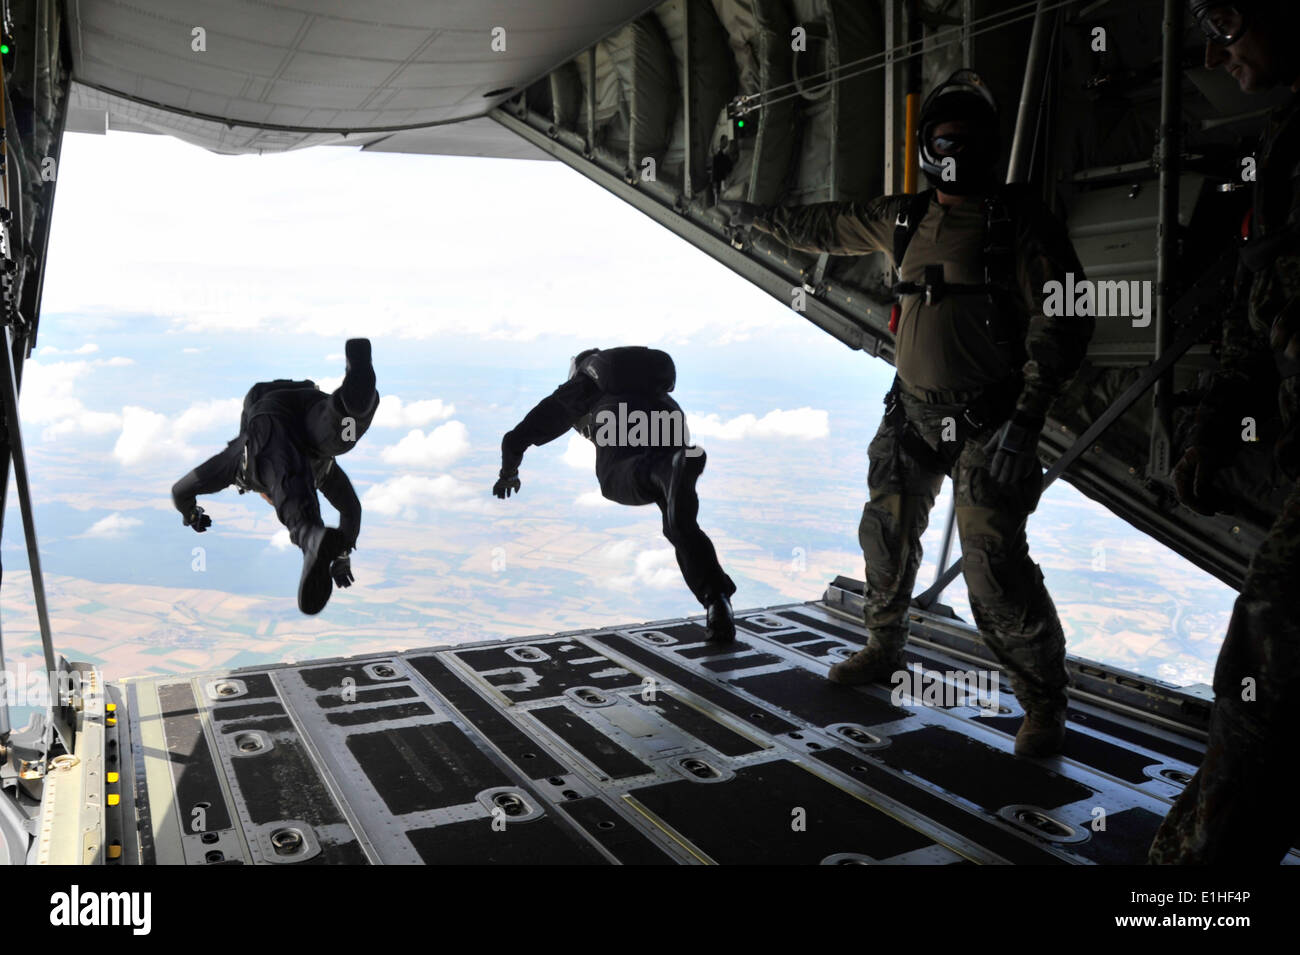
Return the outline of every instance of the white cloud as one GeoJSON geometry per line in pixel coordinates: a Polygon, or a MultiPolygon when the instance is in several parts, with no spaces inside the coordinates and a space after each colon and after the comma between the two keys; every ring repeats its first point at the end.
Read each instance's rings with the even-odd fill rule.
{"type": "Polygon", "coordinates": [[[123,408],[122,429],[112,453],[123,464],[129,466],[163,458],[183,456],[190,453],[190,449],[176,437],[167,416],[141,407],[129,406],[123,408]]]}
{"type": "Polygon", "coordinates": [[[627,575],[616,576],[608,578],[609,586],[619,589],[628,589],[639,587],[662,589],[684,586],[673,548],[640,551],[636,556],[632,572],[627,575]]]}
{"type": "Polygon", "coordinates": [[[601,549],[601,553],[612,561],[622,562],[631,558],[639,545],[638,541],[630,539],[625,539],[604,545],[601,549]]]}
{"type": "Polygon", "coordinates": [[[71,171],[59,185],[73,219],[59,236],[46,284],[47,312],[99,314],[124,301],[167,322],[173,330],[254,329],[312,336],[321,354],[360,331],[378,339],[431,340],[447,335],[528,342],[553,334],[574,339],[565,348],[616,338],[607,312],[573,307],[573,293],[561,277],[583,272],[583,297],[620,303],[619,324],[641,331],[642,344],[713,340],[788,328],[801,320],[782,305],[560,163],[367,153],[351,149],[308,149],[271,157],[214,156],[167,137],[117,133],[106,137],[75,136],[62,161],[71,171]],[[493,260],[465,258],[464,249],[500,246],[499,224],[481,214],[485,200],[530,211],[512,226],[514,241],[534,252],[513,265],[507,283],[493,260]],[[350,215],[364,208],[371,255],[360,269],[351,246],[337,241],[340,208],[350,215]],[[628,248],[642,249],[638,277],[650,287],[678,289],[675,301],[652,295],[627,295],[628,248]],[[402,202],[366,205],[366,188],[379,178],[402,202]],[[194,229],[193,186],[203,181],[202,229],[194,229]],[[128,258],[99,255],[106,240],[133,251],[128,258]],[[315,201],[323,189],[342,198],[332,206],[315,201]],[[185,241],[159,244],[158,235],[180,235],[185,241]],[[601,238],[592,239],[591,222],[602,222],[601,238]],[[373,291],[381,282],[385,294],[379,303],[373,291]]]}
{"type": "Polygon", "coordinates": [[[242,409],[242,399],[219,399],[195,403],[174,418],[137,406],[123,407],[121,431],[112,453],[121,464],[130,466],[162,460],[198,457],[200,453],[189,445],[188,439],[218,429],[233,436],[238,430],[239,416],[242,409]]]}
{"type": "Polygon", "coordinates": [[[122,516],[119,512],[115,512],[96,522],[80,536],[88,538],[109,538],[121,536],[126,531],[141,524],[140,520],[134,518],[122,516]]]}
{"type": "Polygon", "coordinates": [[[123,367],[135,365],[135,360],[124,356],[114,356],[106,359],[95,360],[92,364],[108,367],[123,367]]]}
{"type": "Polygon", "coordinates": [[[42,438],[46,440],[63,435],[79,433],[93,435],[112,433],[121,427],[122,419],[116,413],[84,411],[73,416],[64,418],[42,431],[42,438]]]}
{"type": "Polygon", "coordinates": [[[810,440],[828,437],[829,431],[829,416],[826,410],[805,407],[788,411],[778,409],[759,418],[752,414],[743,414],[724,421],[716,414],[688,415],[687,421],[692,438],[708,437],[724,440],[738,440],[744,438],[790,438],[800,440],[810,440]]]}
{"type": "Polygon", "coordinates": [[[86,343],[74,349],[60,349],[54,346],[47,345],[40,349],[39,354],[44,355],[82,355],[93,354],[99,350],[99,346],[94,343],[86,343]]]}
{"type": "Polygon", "coordinates": [[[426,434],[420,429],[412,430],[396,444],[381,449],[381,457],[385,462],[399,466],[432,469],[443,468],[464,455],[469,450],[468,431],[464,424],[458,421],[450,421],[426,434]]]}
{"type": "Polygon", "coordinates": [[[581,506],[592,507],[618,507],[616,503],[607,499],[598,491],[588,491],[580,495],[576,498],[574,503],[581,506]]]}
{"type": "Polygon", "coordinates": [[[328,394],[333,392],[339,388],[343,380],[342,375],[336,377],[316,378],[312,379],[320,390],[328,394]]]}
{"type": "Polygon", "coordinates": [[[445,404],[441,399],[428,399],[404,404],[401,398],[395,395],[382,395],[378,409],[372,423],[372,427],[413,428],[421,427],[434,421],[450,418],[455,411],[455,404],[445,404]]]}
{"type": "Polygon", "coordinates": [[[44,363],[36,360],[29,360],[24,367],[20,403],[20,413],[24,423],[34,426],[44,425],[42,440],[49,440],[58,436],[80,433],[89,434],[110,433],[120,427],[121,417],[110,412],[91,411],[74,394],[76,382],[88,373],[92,363],[85,361],[44,363]]]}
{"type": "Polygon", "coordinates": [[[293,546],[287,529],[282,528],[274,534],[270,540],[270,546],[277,551],[284,551],[288,550],[293,546]]]}
{"type": "Polygon", "coordinates": [[[575,432],[570,432],[565,450],[561,459],[569,466],[590,471],[595,468],[596,454],[595,444],[575,432]]]}
{"type": "Polygon", "coordinates": [[[228,432],[233,436],[237,432],[243,405],[243,398],[232,398],[228,399],[217,399],[194,403],[177,417],[174,426],[177,436],[183,439],[215,429],[228,432]]]}
{"type": "Polygon", "coordinates": [[[423,509],[480,510],[486,505],[489,495],[487,490],[470,486],[449,475],[441,475],[435,478],[412,475],[403,475],[393,479],[371,486],[362,497],[362,504],[365,509],[387,516],[399,516],[407,520],[415,520],[423,509]]]}

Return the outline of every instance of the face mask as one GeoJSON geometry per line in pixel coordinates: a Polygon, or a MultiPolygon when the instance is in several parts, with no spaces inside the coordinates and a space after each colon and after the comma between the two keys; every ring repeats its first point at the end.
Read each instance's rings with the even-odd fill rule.
{"type": "Polygon", "coordinates": [[[930,186],[952,195],[966,195],[986,191],[994,185],[998,156],[996,147],[989,135],[962,133],[929,138],[922,150],[921,167],[930,186]]]}

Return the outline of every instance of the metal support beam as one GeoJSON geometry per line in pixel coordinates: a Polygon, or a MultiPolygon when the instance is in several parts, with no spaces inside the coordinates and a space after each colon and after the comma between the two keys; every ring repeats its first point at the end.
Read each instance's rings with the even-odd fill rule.
{"type": "Polygon", "coordinates": [[[1029,46],[1028,55],[1011,152],[1007,179],[1009,183],[1024,182],[1029,178],[1034,137],[1043,100],[1044,79],[1050,40],[1053,33],[1047,22],[1048,0],[1038,0],[1029,46]]]}
{"type": "MultiPolygon", "coordinates": [[[[1157,235],[1157,266],[1154,326],[1156,355],[1162,354],[1167,347],[1170,333],[1170,297],[1176,273],[1174,264],[1178,252],[1181,149],[1182,50],[1185,0],[1165,0],[1161,102],[1161,122],[1158,163],[1160,196],[1157,235]]],[[[1147,471],[1148,477],[1163,478],[1168,475],[1171,467],[1173,371],[1171,367],[1156,383],[1153,397],[1154,411],[1147,471]]]]}
{"type": "Polygon", "coordinates": [[[595,154],[596,119],[595,121],[596,101],[596,49],[594,45],[587,50],[588,74],[587,93],[587,121],[586,140],[587,156],[592,158],[595,154]]]}
{"type": "Polygon", "coordinates": [[[692,163],[693,159],[692,138],[692,85],[694,72],[692,68],[692,36],[691,25],[693,6],[701,0],[685,0],[683,10],[683,51],[684,61],[682,75],[682,103],[684,159],[682,177],[682,204],[688,204],[692,197],[692,163]]]}
{"type": "Polygon", "coordinates": [[[0,363],[0,392],[7,429],[16,486],[24,528],[35,604],[47,673],[57,675],[58,667],[50,625],[35,527],[27,468],[18,414],[18,393],[13,355],[14,342],[12,329],[5,327],[4,361],[0,363]]]}
{"type": "Polygon", "coordinates": [[[906,66],[906,114],[904,150],[904,178],[903,191],[911,195],[919,190],[920,171],[916,143],[917,132],[919,124],[923,76],[921,52],[923,48],[924,29],[921,17],[919,0],[907,0],[906,7],[907,20],[908,58],[906,66]]]}
{"type": "Polygon", "coordinates": [[[888,195],[897,193],[896,171],[897,149],[897,112],[896,108],[897,86],[897,73],[896,52],[899,15],[896,2],[885,2],[885,9],[884,125],[884,165],[883,192],[888,195]]]}
{"type": "Polygon", "coordinates": [[[936,569],[935,585],[937,585],[944,570],[948,564],[955,527],[956,503],[957,499],[954,486],[953,495],[948,512],[936,569]]]}
{"type": "Polygon", "coordinates": [[[962,63],[964,68],[973,68],[973,43],[971,33],[971,23],[973,19],[973,0],[961,0],[962,6],[962,34],[961,38],[962,48],[962,63]]]}

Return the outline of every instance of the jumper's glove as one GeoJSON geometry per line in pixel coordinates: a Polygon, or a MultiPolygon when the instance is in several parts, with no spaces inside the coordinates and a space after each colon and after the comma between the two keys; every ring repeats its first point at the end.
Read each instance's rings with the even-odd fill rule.
{"type": "Polygon", "coordinates": [[[1037,444],[1045,420],[1018,411],[1001,426],[983,449],[991,455],[988,465],[988,469],[993,478],[1000,483],[1008,484],[1024,479],[1037,469],[1041,474],[1041,468],[1037,456],[1037,444]]]}
{"type": "Polygon", "coordinates": [[[509,497],[512,492],[518,493],[521,486],[517,468],[509,468],[503,467],[499,473],[499,477],[493,487],[493,493],[497,498],[502,499],[509,497]]]}
{"type": "Polygon", "coordinates": [[[343,588],[349,587],[355,580],[351,568],[349,551],[333,559],[330,566],[330,573],[336,586],[343,588]]]}
{"type": "Polygon", "coordinates": [[[1221,511],[1227,512],[1228,508],[1214,487],[1214,478],[1220,469],[1211,452],[1204,448],[1193,446],[1188,449],[1173,470],[1172,475],[1179,501],[1194,511],[1205,516],[1211,516],[1221,511]]]}
{"type": "Polygon", "coordinates": [[[1282,353],[1291,360],[1300,360],[1300,299],[1293,299],[1277,316],[1271,327],[1269,343],[1271,348],[1282,353]]]}
{"type": "Polygon", "coordinates": [[[733,228],[747,228],[753,225],[755,221],[764,211],[764,206],[742,201],[723,200],[716,203],[716,207],[728,217],[728,225],[733,228]]]}
{"type": "Polygon", "coordinates": [[[192,527],[196,532],[201,533],[211,526],[212,520],[199,505],[195,505],[186,512],[182,512],[184,526],[192,527]]]}

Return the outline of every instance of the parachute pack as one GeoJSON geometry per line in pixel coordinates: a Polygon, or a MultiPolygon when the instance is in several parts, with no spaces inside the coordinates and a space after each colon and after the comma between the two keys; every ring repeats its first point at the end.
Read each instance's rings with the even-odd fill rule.
{"type": "Polygon", "coordinates": [[[241,414],[240,430],[243,434],[247,431],[250,409],[269,394],[273,392],[287,390],[319,390],[314,382],[310,380],[299,381],[286,379],[279,379],[271,381],[260,382],[252,386],[245,397],[241,414]]]}
{"type": "Polygon", "coordinates": [[[670,356],[661,350],[640,346],[625,346],[596,352],[582,362],[580,371],[590,376],[607,395],[656,395],[670,393],[675,388],[675,366],[670,356]]]}

